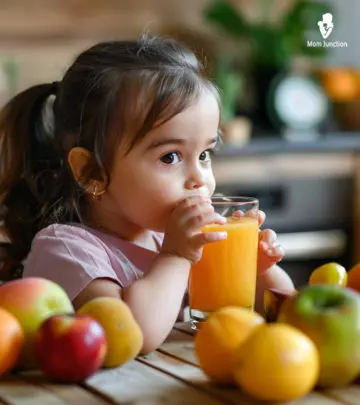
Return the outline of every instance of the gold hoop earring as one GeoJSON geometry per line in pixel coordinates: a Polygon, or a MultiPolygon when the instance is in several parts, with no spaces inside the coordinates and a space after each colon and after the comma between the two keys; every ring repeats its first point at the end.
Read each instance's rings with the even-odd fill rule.
{"type": "Polygon", "coordinates": [[[91,196],[92,200],[100,200],[101,196],[105,193],[105,189],[99,192],[97,192],[97,185],[95,182],[93,192],[92,191],[91,196]]]}

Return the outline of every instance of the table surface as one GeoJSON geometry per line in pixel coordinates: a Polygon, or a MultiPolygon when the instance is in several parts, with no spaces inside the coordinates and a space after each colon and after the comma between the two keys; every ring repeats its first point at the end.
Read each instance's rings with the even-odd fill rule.
{"type": "MultiPolygon", "coordinates": [[[[33,405],[52,404],[50,405],[71,404],[102,405],[108,404],[141,405],[147,404],[192,405],[237,404],[244,405],[264,405],[268,403],[253,400],[245,396],[236,388],[221,388],[211,384],[198,366],[193,347],[193,333],[187,323],[180,323],[175,326],[165,343],[156,351],[146,356],[142,356],[118,368],[102,369],[89,378],[82,384],[61,384],[52,382],[44,377],[39,371],[28,371],[4,376],[0,378],[0,404],[33,405]]],[[[305,397],[285,404],[298,405],[360,405],[360,385],[353,384],[344,388],[319,391],[314,391],[305,397]]]]}

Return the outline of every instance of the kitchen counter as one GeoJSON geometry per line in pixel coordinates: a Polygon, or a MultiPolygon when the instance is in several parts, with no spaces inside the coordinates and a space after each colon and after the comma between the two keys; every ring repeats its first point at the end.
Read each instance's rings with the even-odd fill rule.
{"type": "Polygon", "coordinates": [[[277,154],[311,153],[354,152],[360,152],[360,132],[338,132],[320,136],[317,140],[311,141],[288,141],[282,138],[269,137],[259,138],[253,138],[249,143],[242,145],[238,145],[224,144],[220,146],[215,155],[215,159],[221,159],[229,157],[242,156],[277,154]]]}

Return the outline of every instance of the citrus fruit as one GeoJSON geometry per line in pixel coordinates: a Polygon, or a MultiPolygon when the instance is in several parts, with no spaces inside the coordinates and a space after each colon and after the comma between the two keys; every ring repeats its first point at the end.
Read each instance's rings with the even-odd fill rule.
{"type": "Polygon", "coordinates": [[[348,274],[347,287],[351,288],[355,290],[360,293],[360,263],[357,263],[357,264],[350,268],[350,269],[348,272],[348,274]]]}
{"type": "Polygon", "coordinates": [[[310,338],[300,331],[292,326],[280,323],[265,324],[258,328],[244,344],[239,346],[236,355],[234,374],[237,384],[248,394],[254,398],[261,400],[274,401],[290,401],[305,395],[313,389],[318,379],[320,363],[317,348],[310,338]]]}
{"type": "Polygon", "coordinates": [[[348,275],[345,268],[339,264],[334,262],[330,262],[323,265],[315,269],[311,274],[309,280],[309,285],[320,284],[335,284],[343,286],[347,286],[347,281],[348,275]]]}
{"type": "Polygon", "coordinates": [[[119,366],[136,357],[139,353],[143,344],[143,335],[141,330],[134,318],[128,306],[120,299],[113,297],[99,297],[89,301],[79,308],[77,314],[85,314],[90,316],[99,322],[105,331],[107,346],[107,353],[104,360],[103,367],[114,367],[119,366]]]}
{"type": "Polygon", "coordinates": [[[208,377],[217,383],[230,384],[234,383],[233,373],[234,359],[235,352],[240,344],[260,325],[264,323],[264,318],[257,313],[245,308],[237,307],[223,307],[209,316],[202,324],[201,328],[197,333],[195,337],[195,352],[201,368],[208,377]]]}
{"type": "Polygon", "coordinates": [[[321,73],[321,81],[324,89],[326,93],[332,101],[336,102],[340,102],[353,101],[357,99],[359,95],[359,77],[358,73],[356,69],[348,68],[341,68],[336,67],[332,68],[329,68],[321,73]]]}
{"type": "Polygon", "coordinates": [[[24,343],[24,333],[21,325],[17,318],[5,309],[0,308],[0,375],[4,374],[14,368],[20,356],[24,343]]]}

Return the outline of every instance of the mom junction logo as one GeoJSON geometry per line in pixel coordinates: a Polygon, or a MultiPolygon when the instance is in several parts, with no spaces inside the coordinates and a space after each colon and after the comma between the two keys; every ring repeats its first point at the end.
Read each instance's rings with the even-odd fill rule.
{"type": "Polygon", "coordinates": [[[335,28],[334,19],[332,13],[326,13],[322,15],[322,19],[318,21],[317,25],[320,33],[323,39],[324,40],[307,40],[307,47],[335,48],[347,48],[349,44],[345,41],[338,41],[340,40],[330,41],[329,39],[335,28]]]}

